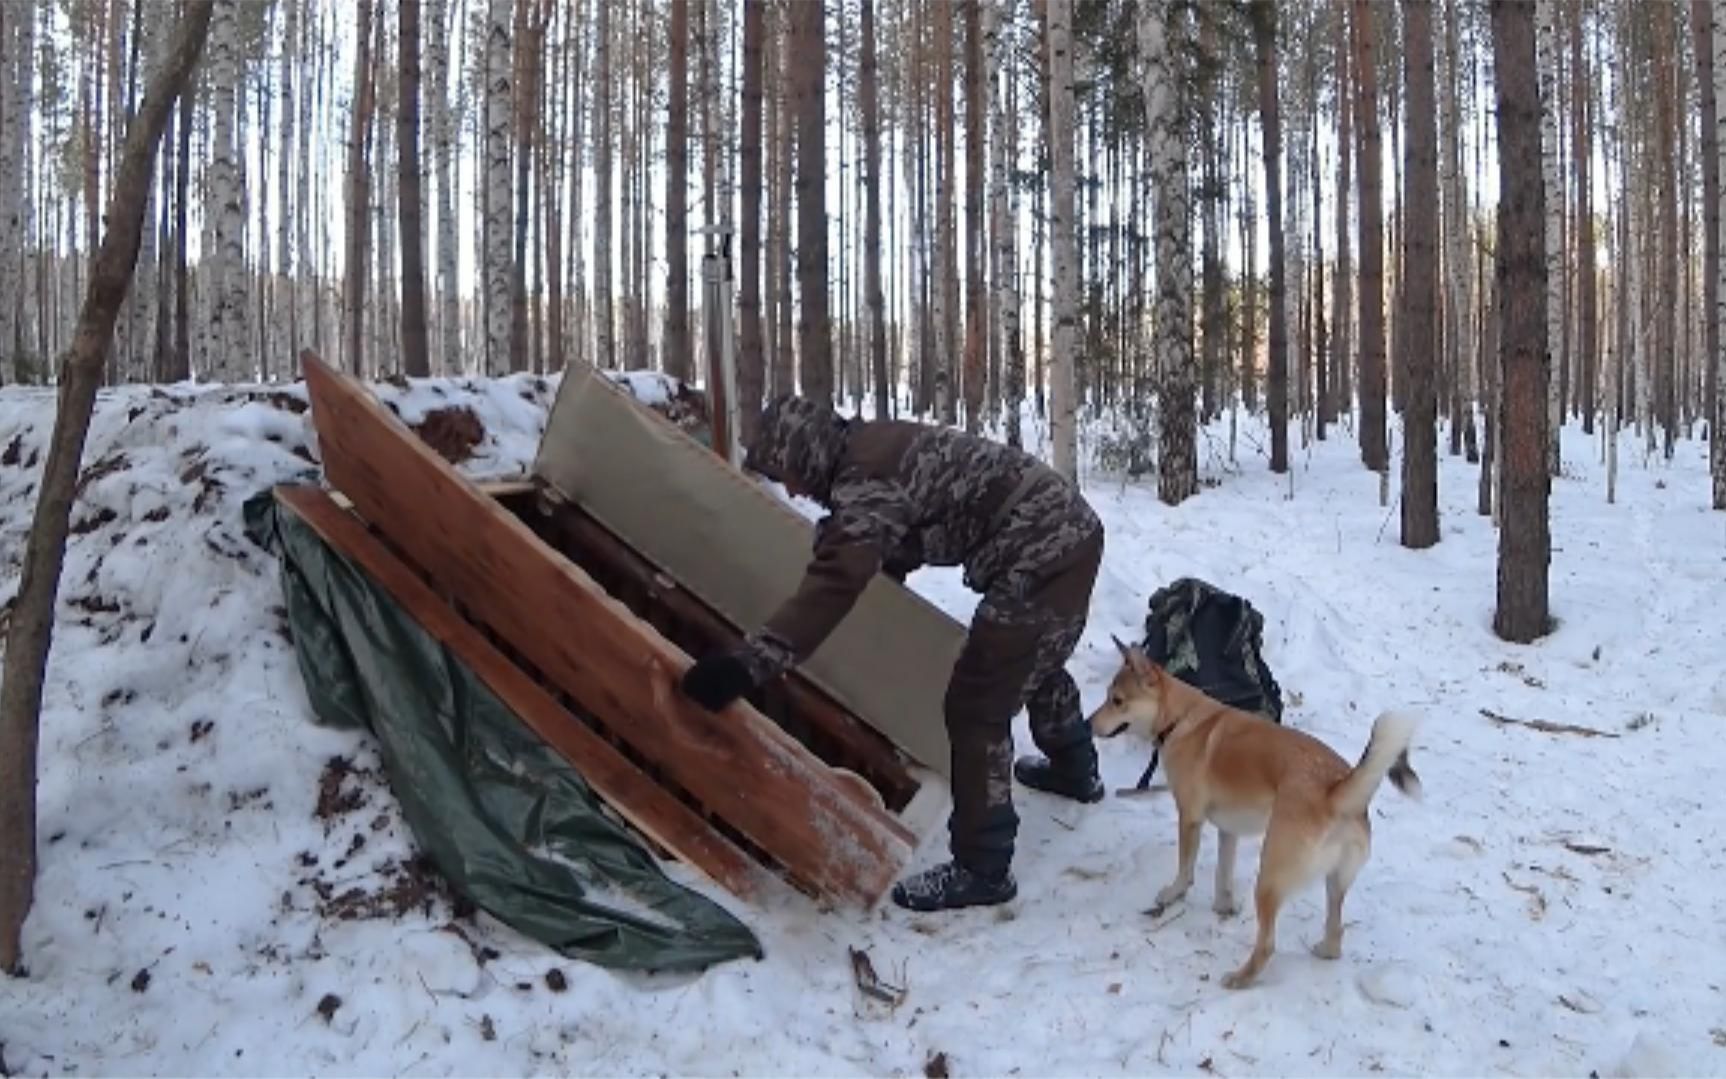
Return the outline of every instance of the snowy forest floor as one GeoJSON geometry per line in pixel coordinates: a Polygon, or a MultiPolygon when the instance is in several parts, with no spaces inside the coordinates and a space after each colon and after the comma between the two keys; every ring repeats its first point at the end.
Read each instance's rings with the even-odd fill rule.
{"type": "MultiPolygon", "coordinates": [[[[1528,648],[1492,636],[1496,534],[1474,511],[1477,469],[1440,452],[1441,545],[1408,552],[1347,434],[1295,453],[1294,493],[1263,466],[1261,427],[1243,425],[1238,471],[1218,460],[1228,421],[1207,433],[1201,494],[1176,510],[1157,503],[1153,485],[1091,474],[1086,489],[1110,531],[1090,624],[1071,667],[1091,708],[1117,661],[1109,634],[1138,637],[1151,592],[1192,574],[1247,596],[1266,615],[1266,653],[1288,701],[1287,719],[1354,759],[1380,709],[1412,706],[1427,717],[1412,754],[1427,795],[1415,803],[1384,787],[1374,803],[1375,852],[1350,897],[1344,958],[1328,964],[1306,953],[1322,926],[1322,887],[1285,908],[1278,951],[1257,988],[1235,993],[1218,984],[1251,946],[1252,916],[1221,922],[1209,909],[1214,833],[1207,833],[1193,892],[1160,922],[1141,913],[1175,866],[1173,807],[1165,793],[1080,807],[1021,789],[1020,899],[1002,909],[916,917],[888,906],[867,921],[818,912],[798,899],[737,911],[761,934],[768,956],[681,979],[622,976],[566,961],[483,916],[462,920],[421,869],[367,736],[316,727],[284,627],[275,563],[242,535],[241,501],[271,483],[308,476],[315,448],[300,388],[135,388],[102,395],[76,506],[42,725],[41,871],[26,937],[29,979],[0,979],[0,1057],[10,1074],[936,1074],[1413,1074],[1726,1074],[1726,862],[1716,825],[1726,703],[1726,515],[1707,511],[1706,444],[1681,443],[1676,460],[1647,462],[1626,431],[1617,506],[1606,505],[1598,441],[1566,428],[1564,476],[1554,482],[1552,596],[1558,631],[1528,648]],[[896,1009],[862,997],[853,986],[848,946],[908,992],[896,1009]],[[1596,738],[1495,722],[1492,716],[1592,727],[1596,738]]],[[[410,424],[445,404],[469,405],[484,430],[463,468],[475,476],[519,475],[533,456],[553,385],[521,377],[377,387],[410,424]]],[[[0,603],[11,599],[55,405],[53,390],[0,392],[0,603]]],[[[962,620],[975,602],[952,570],[922,570],[909,583],[962,620]]],[[[1120,740],[1101,750],[1110,788],[1132,785],[1149,750],[1120,740]]],[[[1245,842],[1239,886],[1251,887],[1258,844],[1245,842]]],[[[443,423],[456,443],[480,433],[443,423]]]]}

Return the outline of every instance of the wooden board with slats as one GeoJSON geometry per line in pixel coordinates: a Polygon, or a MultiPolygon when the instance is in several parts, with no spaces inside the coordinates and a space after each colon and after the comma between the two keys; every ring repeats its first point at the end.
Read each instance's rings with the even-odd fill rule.
{"type": "MultiPolygon", "coordinates": [[[[325,474],[363,520],[374,527],[474,620],[499,637],[547,682],[576,701],[615,738],[713,816],[768,856],[794,883],[830,901],[873,907],[909,861],[919,835],[888,810],[865,780],[820,760],[746,701],[713,715],[682,696],[675,685],[691,659],[419,440],[363,386],[307,353],[302,361],[325,474]]],[[[613,797],[632,797],[620,787],[613,797]]]]}

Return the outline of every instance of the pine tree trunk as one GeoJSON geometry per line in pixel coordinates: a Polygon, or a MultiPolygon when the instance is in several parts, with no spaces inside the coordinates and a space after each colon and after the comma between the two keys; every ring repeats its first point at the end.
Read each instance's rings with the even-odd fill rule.
{"type": "Polygon", "coordinates": [[[1548,443],[1550,362],[1546,249],[1542,238],[1547,219],[1542,171],[1541,98],[1535,59],[1534,8],[1514,0],[1491,0],[1499,149],[1500,196],[1497,271],[1499,302],[1502,314],[1500,351],[1503,385],[1502,529],[1500,533],[1495,631],[1502,639],[1526,644],[1550,632],[1548,581],[1550,553],[1548,443]]]}
{"type": "Polygon", "coordinates": [[[211,18],[212,0],[190,0],[160,67],[153,73],[142,105],[128,126],[106,215],[107,230],[94,257],[88,291],[59,374],[59,400],[9,629],[0,690],[0,972],[23,975],[22,929],[33,902],[36,870],[37,768],[41,708],[57,600],[79,470],[106,357],[137,260],[144,220],[144,207],[159,143],[175,99],[180,95],[204,45],[211,18]]]}
{"type": "Polygon", "coordinates": [[[1049,79],[1048,139],[1051,168],[1051,200],[1050,223],[1054,269],[1053,326],[1049,376],[1051,416],[1050,426],[1054,469],[1077,484],[1077,410],[1075,372],[1078,338],[1078,236],[1076,228],[1074,109],[1075,105],[1071,25],[1072,0],[1046,0],[1049,79]]]}
{"type": "Polygon", "coordinates": [[[1441,164],[1442,203],[1444,219],[1445,262],[1448,280],[1444,304],[1446,364],[1451,373],[1451,453],[1463,452],[1471,464],[1479,459],[1475,427],[1476,365],[1468,331],[1470,248],[1470,227],[1461,149],[1462,137],[1459,100],[1460,40],[1458,30],[1460,0],[1448,0],[1445,12],[1445,80],[1441,129],[1445,143],[1441,164]]]}
{"type": "Polygon", "coordinates": [[[974,434],[980,431],[984,391],[987,331],[987,312],[984,285],[984,151],[986,136],[983,125],[984,70],[983,66],[980,0],[962,0],[965,31],[965,53],[966,193],[965,197],[966,315],[964,354],[961,388],[965,407],[965,430],[974,434]]]}
{"type": "Polygon", "coordinates": [[[344,292],[343,324],[345,330],[347,367],[357,377],[365,377],[364,356],[365,311],[368,305],[366,259],[369,246],[370,184],[368,162],[371,126],[375,105],[374,66],[371,60],[374,36],[374,0],[359,0],[357,15],[358,46],[356,53],[354,76],[356,99],[349,127],[347,194],[346,249],[343,272],[344,292]]]}
{"type": "Polygon", "coordinates": [[[1420,549],[1439,543],[1436,430],[1437,402],[1436,383],[1438,328],[1436,306],[1438,295],[1438,159],[1431,0],[1402,0],[1406,84],[1408,213],[1403,228],[1405,279],[1402,340],[1408,354],[1403,366],[1409,380],[1405,402],[1401,508],[1401,542],[1404,547],[1420,549]]]}
{"type": "Polygon", "coordinates": [[[1721,104],[1726,95],[1726,16],[1717,5],[1710,5],[1712,17],[1711,38],[1706,47],[1712,51],[1711,82],[1715,112],[1712,123],[1704,128],[1708,142],[1704,152],[1714,167],[1715,189],[1707,204],[1708,235],[1716,240],[1715,257],[1708,277],[1715,291],[1707,312],[1712,334],[1707,349],[1709,372],[1707,408],[1711,409],[1708,428],[1712,479],[1712,508],[1726,511],[1726,436],[1721,429],[1726,419],[1726,338],[1722,325],[1726,318],[1726,259],[1720,251],[1721,231],[1726,225],[1726,185],[1721,182],[1722,173],[1726,173],[1726,141],[1720,129],[1721,104]]]}
{"type": "Polygon", "coordinates": [[[1374,473],[1388,470],[1388,451],[1386,437],[1386,383],[1383,266],[1384,243],[1376,55],[1372,0],[1353,0],[1351,28],[1354,45],[1355,99],[1354,119],[1359,133],[1358,190],[1360,238],[1359,265],[1359,337],[1360,444],[1363,464],[1374,473]]]}
{"type": "MultiPolygon", "coordinates": [[[[998,196],[1006,205],[997,241],[998,291],[1002,325],[1001,332],[1004,423],[1007,443],[1017,449],[1023,446],[1022,415],[1025,396],[1025,358],[1021,324],[1020,272],[1017,242],[1019,213],[1018,188],[1007,179],[1017,162],[1019,122],[1016,52],[1008,41],[998,43],[998,57],[1005,57],[1005,64],[998,58],[994,66],[997,78],[998,114],[997,132],[1002,144],[997,161],[998,196]]],[[[1006,17],[1008,10],[996,10],[997,34],[1001,39],[1013,32],[1014,22],[1006,17]]]]}
{"type": "Polygon", "coordinates": [[[531,13],[534,0],[510,0],[514,8],[508,96],[510,122],[513,126],[514,148],[510,160],[514,175],[514,193],[510,203],[513,243],[509,260],[509,371],[518,372],[529,371],[531,350],[527,275],[528,259],[527,243],[531,212],[531,178],[533,142],[536,67],[541,51],[538,44],[539,34],[531,13]]]}
{"type": "Polygon", "coordinates": [[[792,311],[792,245],[794,168],[797,130],[795,105],[799,91],[792,58],[799,54],[791,12],[781,8],[775,81],[779,115],[778,134],[779,160],[777,209],[773,215],[778,224],[776,255],[778,286],[777,335],[778,343],[774,358],[772,386],[774,395],[793,393],[797,388],[792,311]]]}
{"type": "MultiPolygon", "coordinates": [[[[1584,433],[1592,435],[1595,429],[1596,385],[1599,357],[1596,256],[1592,208],[1592,128],[1589,109],[1590,93],[1589,71],[1583,48],[1585,14],[1579,3],[1572,6],[1571,49],[1574,85],[1572,144],[1577,187],[1576,233],[1577,237],[1576,279],[1579,358],[1577,397],[1584,433]]],[[[1705,98],[1704,116],[1710,116],[1711,98],[1705,98]]]]}
{"type": "Polygon", "coordinates": [[[1331,399],[1332,416],[1353,411],[1350,383],[1354,272],[1351,265],[1351,249],[1348,225],[1351,187],[1351,162],[1354,146],[1351,125],[1353,111],[1350,75],[1349,21],[1348,0],[1336,0],[1338,31],[1335,52],[1337,68],[1336,107],[1338,118],[1338,178],[1335,227],[1337,254],[1337,268],[1333,286],[1332,388],[1331,399]]]}
{"type": "Polygon", "coordinates": [[[617,366],[613,293],[612,255],[615,241],[613,222],[615,195],[613,176],[613,105],[614,83],[611,60],[612,50],[610,18],[613,3],[598,0],[596,24],[596,73],[594,85],[597,91],[594,97],[595,223],[593,242],[593,315],[595,320],[596,362],[603,369],[611,369],[617,366]]]}
{"type": "Polygon", "coordinates": [[[689,318],[688,222],[687,203],[688,167],[688,52],[689,37],[688,0],[671,0],[669,24],[669,94],[665,175],[667,275],[664,356],[666,373],[683,380],[691,377],[691,348],[689,318]]]}
{"type": "Polygon", "coordinates": [[[877,420],[887,420],[893,393],[887,366],[887,330],[881,268],[882,247],[880,194],[881,188],[881,158],[877,50],[873,0],[860,0],[860,24],[861,50],[859,80],[861,118],[865,148],[865,191],[864,288],[868,319],[868,344],[875,399],[874,413],[877,420]]]}
{"type": "Polygon", "coordinates": [[[798,285],[800,305],[799,340],[802,394],[825,404],[833,401],[834,375],[828,309],[829,294],[826,219],[826,182],[824,119],[826,51],[824,3],[812,2],[793,5],[797,63],[794,69],[799,89],[797,116],[798,285]]]}
{"type": "Polygon", "coordinates": [[[424,378],[430,374],[428,332],[425,305],[420,145],[420,0],[397,0],[400,50],[399,77],[400,83],[397,119],[400,196],[399,207],[401,250],[401,333],[404,375],[424,378]]]}
{"type": "Polygon", "coordinates": [[[1658,302],[1655,353],[1659,365],[1655,385],[1665,458],[1672,458],[1677,430],[1677,351],[1678,242],[1677,233],[1678,176],[1674,145],[1677,120],[1675,76],[1677,72],[1676,6],[1669,3],[1653,5],[1657,63],[1654,67],[1657,109],[1659,182],[1658,302]]]}
{"type": "Polygon", "coordinates": [[[1269,247],[1269,328],[1268,399],[1272,441],[1270,466],[1272,473],[1285,473],[1288,468],[1288,354],[1281,174],[1281,124],[1277,80],[1277,10],[1274,0],[1254,0],[1252,11],[1257,74],[1258,101],[1262,131],[1262,146],[1269,247]]]}
{"type": "Polygon", "coordinates": [[[763,185],[763,87],[766,53],[765,0],[744,0],[743,20],[742,97],[740,153],[741,159],[740,287],[738,303],[740,322],[736,372],[741,441],[745,446],[752,442],[766,389],[761,286],[761,209],[763,185]]]}

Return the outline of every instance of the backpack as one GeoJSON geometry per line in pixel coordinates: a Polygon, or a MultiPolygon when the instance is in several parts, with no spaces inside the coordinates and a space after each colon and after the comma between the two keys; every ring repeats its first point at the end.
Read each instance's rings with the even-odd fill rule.
{"type": "MultiPolygon", "coordinates": [[[[1147,656],[1180,680],[1223,703],[1281,724],[1283,705],[1281,690],[1262,654],[1263,617],[1250,602],[1196,578],[1180,578],[1151,596],[1142,646],[1147,656]]],[[[1161,756],[1156,751],[1136,786],[1141,790],[1147,788],[1161,756]]]]}

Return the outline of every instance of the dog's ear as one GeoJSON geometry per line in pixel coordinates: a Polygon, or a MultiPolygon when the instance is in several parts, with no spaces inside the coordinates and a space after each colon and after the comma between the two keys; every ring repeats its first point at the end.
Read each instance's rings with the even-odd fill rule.
{"type": "Polygon", "coordinates": [[[1118,636],[1111,634],[1111,638],[1120,653],[1124,663],[1130,666],[1134,664],[1133,649],[1123,642],[1118,636]]]}

